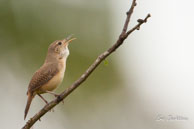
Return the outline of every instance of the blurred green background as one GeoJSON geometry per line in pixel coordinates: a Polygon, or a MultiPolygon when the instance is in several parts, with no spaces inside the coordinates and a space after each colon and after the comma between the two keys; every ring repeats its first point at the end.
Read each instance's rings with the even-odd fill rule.
{"type": "MultiPolygon", "coordinates": [[[[45,58],[49,44],[58,39],[62,39],[73,33],[77,39],[74,43],[70,45],[70,56],[67,62],[67,67],[65,79],[62,87],[58,89],[59,92],[64,90],[64,85],[68,86],[80,76],[95,59],[98,55],[107,49],[111,42],[109,20],[109,13],[106,2],[101,3],[100,1],[92,4],[87,1],[85,3],[85,7],[73,5],[70,0],[69,4],[63,1],[51,1],[3,1],[1,4],[1,19],[0,23],[1,31],[1,50],[0,57],[4,59],[3,62],[5,64],[18,75],[25,75],[24,77],[29,80],[34,71],[41,66],[45,58]]],[[[108,65],[101,65],[91,76],[79,91],[84,96],[96,96],[96,94],[105,94],[115,87],[119,81],[121,79],[115,66],[113,58],[109,58],[108,65]],[[115,83],[115,86],[110,86],[115,83]]],[[[21,86],[25,88],[27,86],[21,86]]]]}
{"type": "MultiPolygon", "coordinates": [[[[60,93],[77,79],[81,76],[81,75],[96,58],[99,54],[106,50],[110,45],[111,41],[110,8],[107,1],[90,1],[88,0],[79,2],[56,0],[29,1],[23,0],[17,1],[5,0],[0,2],[0,48],[1,68],[6,67],[4,70],[7,74],[6,68],[10,71],[13,78],[18,80],[18,85],[14,84],[13,80],[6,78],[6,80],[10,82],[10,89],[5,89],[6,91],[15,90],[11,94],[15,96],[21,92],[22,100],[26,100],[22,104],[22,109],[24,109],[27,97],[26,94],[28,84],[34,72],[43,64],[49,44],[58,39],[63,39],[72,33],[77,39],[70,46],[70,55],[67,61],[67,67],[64,80],[63,82],[56,92],[60,93]],[[22,85],[20,81],[24,81],[22,85]],[[22,92],[17,90],[22,89],[22,92]]],[[[75,91],[66,99],[65,104],[57,107],[62,111],[59,115],[67,117],[69,123],[69,127],[73,128],[82,127],[73,124],[77,121],[87,124],[83,118],[90,119],[89,114],[94,113],[100,103],[108,103],[105,98],[114,90],[122,86],[122,77],[119,73],[118,68],[115,64],[115,59],[111,57],[108,59],[108,63],[102,63],[80,88],[75,91]]],[[[29,117],[39,110],[44,104],[37,96],[31,107],[29,117]],[[36,105],[42,105],[40,106],[36,107],[36,105]]],[[[23,118],[23,112],[17,117],[18,120],[23,118]]],[[[52,113],[52,117],[59,117],[54,113],[52,113]]],[[[65,121],[58,121],[60,126],[65,121]]],[[[45,128],[44,121],[40,128],[45,128]]],[[[47,95],[47,99],[54,99],[47,95]]]]}

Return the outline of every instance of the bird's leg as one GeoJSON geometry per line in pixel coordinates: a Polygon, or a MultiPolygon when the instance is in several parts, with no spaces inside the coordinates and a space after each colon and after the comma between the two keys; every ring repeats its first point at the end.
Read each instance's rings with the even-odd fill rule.
{"type": "Polygon", "coordinates": [[[56,97],[60,96],[59,95],[55,93],[50,91],[47,91],[45,92],[53,95],[56,97]]]}
{"type": "MultiPolygon", "coordinates": [[[[61,96],[53,92],[49,91],[44,91],[47,93],[54,95],[56,97],[61,96]]],[[[63,105],[64,104],[64,100],[62,100],[63,105]]]]}
{"type": "MultiPolygon", "coordinates": [[[[42,95],[38,94],[39,97],[47,104],[48,104],[48,101],[45,99],[44,98],[42,95]]],[[[54,109],[52,109],[50,110],[54,112],[54,109]]]]}
{"type": "Polygon", "coordinates": [[[38,95],[47,105],[48,103],[48,101],[47,100],[43,98],[43,95],[42,97],[39,93],[38,95]]]}

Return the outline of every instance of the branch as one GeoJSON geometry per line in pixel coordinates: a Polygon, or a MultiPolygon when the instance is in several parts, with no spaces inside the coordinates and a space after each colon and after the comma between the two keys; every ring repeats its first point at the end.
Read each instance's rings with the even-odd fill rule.
{"type": "Polygon", "coordinates": [[[127,13],[127,17],[122,31],[118,39],[115,44],[114,44],[106,51],[99,55],[92,65],[83,73],[81,77],[77,80],[68,88],[63,92],[55,99],[43,107],[40,111],[27,121],[25,125],[22,129],[30,129],[34,123],[38,121],[40,118],[57,105],[63,100],[77,88],[86,80],[89,76],[98,66],[101,62],[111,54],[119,47],[123,44],[124,41],[133,31],[138,30],[139,30],[140,26],[144,23],[146,23],[147,20],[150,16],[150,14],[147,15],[144,20],[140,19],[138,20],[138,24],[128,31],[127,30],[129,22],[133,12],[134,8],[136,5],[136,0],[133,0],[132,4],[128,12],[127,13]]]}
{"type": "Polygon", "coordinates": [[[127,14],[127,18],[126,18],[125,22],[122,33],[120,34],[125,34],[127,30],[129,22],[130,22],[130,19],[132,15],[134,8],[136,5],[136,0],[133,0],[131,6],[129,10],[126,14],[127,14]]]}

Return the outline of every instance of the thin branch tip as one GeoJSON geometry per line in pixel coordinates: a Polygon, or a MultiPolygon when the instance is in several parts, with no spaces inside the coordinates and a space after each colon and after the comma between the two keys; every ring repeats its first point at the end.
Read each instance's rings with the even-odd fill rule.
{"type": "Polygon", "coordinates": [[[151,16],[149,13],[145,18],[146,19],[138,19],[137,22],[143,24],[141,23],[146,23],[148,18],[152,17],[151,16]]]}
{"type": "Polygon", "coordinates": [[[145,21],[142,19],[138,19],[137,22],[142,23],[145,21]]]}
{"type": "Polygon", "coordinates": [[[145,19],[145,22],[147,22],[147,19],[151,17],[151,16],[150,12],[145,19]]]}
{"type": "Polygon", "coordinates": [[[131,5],[129,9],[126,13],[127,16],[125,22],[123,29],[122,34],[126,33],[128,26],[129,23],[132,15],[133,13],[133,11],[135,7],[137,4],[136,5],[136,0],[133,0],[131,5]]]}

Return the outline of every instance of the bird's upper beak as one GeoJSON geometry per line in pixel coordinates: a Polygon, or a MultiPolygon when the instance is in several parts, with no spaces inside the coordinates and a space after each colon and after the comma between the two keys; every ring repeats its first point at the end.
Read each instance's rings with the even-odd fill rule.
{"type": "Polygon", "coordinates": [[[72,41],[76,39],[76,38],[71,37],[74,35],[70,35],[62,41],[64,42],[62,43],[68,44],[72,41]]]}

